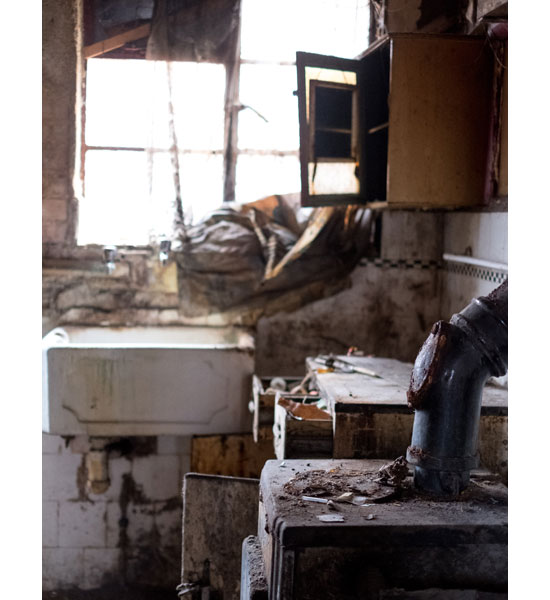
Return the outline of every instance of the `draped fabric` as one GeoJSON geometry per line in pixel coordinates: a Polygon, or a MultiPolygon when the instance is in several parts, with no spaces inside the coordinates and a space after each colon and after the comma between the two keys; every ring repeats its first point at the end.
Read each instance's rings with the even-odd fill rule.
{"type": "Polygon", "coordinates": [[[146,58],[152,60],[226,63],[233,59],[238,39],[240,0],[157,0],[152,21],[152,25],[147,47],[146,58]]]}
{"type": "MultiPolygon", "coordinates": [[[[325,281],[343,279],[363,254],[371,238],[373,218],[370,210],[357,207],[322,207],[309,212],[300,207],[299,195],[271,196],[241,206],[233,204],[230,190],[234,189],[237,110],[233,109],[238,98],[239,60],[240,0],[156,0],[146,59],[160,62],[165,70],[165,103],[168,109],[159,116],[166,120],[163,134],[171,158],[150,151],[150,172],[154,177],[156,161],[164,160],[163,177],[171,179],[174,199],[174,218],[181,248],[175,253],[178,270],[180,309],[185,315],[196,316],[231,310],[265,312],[275,302],[279,308],[285,305],[285,298],[298,295],[305,289],[309,299],[322,292],[325,281]],[[186,181],[195,173],[185,162],[197,141],[192,141],[193,122],[203,118],[196,106],[190,118],[189,99],[193,97],[204,103],[209,99],[205,86],[191,83],[185,79],[176,85],[176,72],[192,62],[201,67],[223,65],[225,69],[225,87],[223,135],[223,150],[217,154],[224,167],[204,177],[204,187],[191,199],[185,191],[186,181]],[[202,219],[192,219],[191,208],[213,193],[207,187],[212,181],[223,182],[225,188],[219,195],[219,207],[209,211],[202,219]],[[182,123],[191,119],[189,127],[182,127],[182,123]]],[[[206,119],[198,128],[200,138],[207,137],[211,123],[206,119]]],[[[212,168],[217,155],[212,152],[212,168]]]]}
{"type": "Polygon", "coordinates": [[[371,210],[358,207],[322,207],[315,209],[301,227],[292,211],[298,205],[292,203],[292,199],[284,196],[273,196],[235,208],[229,207],[214,212],[206,219],[188,229],[180,251],[177,255],[180,309],[184,315],[193,317],[211,313],[235,310],[242,314],[253,313],[257,317],[274,309],[283,310],[296,303],[296,297],[306,294],[309,300],[322,296],[325,284],[338,279],[343,281],[364,254],[372,239],[373,225],[373,214],[371,210]]]}

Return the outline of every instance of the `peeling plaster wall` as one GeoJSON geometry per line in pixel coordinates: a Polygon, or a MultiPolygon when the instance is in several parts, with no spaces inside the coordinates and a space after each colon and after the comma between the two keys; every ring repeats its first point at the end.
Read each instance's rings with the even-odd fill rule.
{"type": "Polygon", "coordinates": [[[257,372],[263,375],[298,375],[304,373],[304,358],[319,353],[345,353],[350,346],[356,346],[365,353],[413,362],[433,323],[439,318],[439,296],[440,272],[436,263],[441,259],[443,228],[443,214],[434,212],[386,211],[382,218],[381,256],[379,260],[365,261],[351,273],[349,288],[331,297],[311,303],[291,313],[282,313],[260,319],[257,326],[256,351],[257,372]]]}

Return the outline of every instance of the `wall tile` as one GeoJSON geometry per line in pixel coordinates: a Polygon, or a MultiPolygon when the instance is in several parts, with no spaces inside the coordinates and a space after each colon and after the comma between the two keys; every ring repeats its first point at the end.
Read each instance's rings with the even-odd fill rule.
{"type": "Polygon", "coordinates": [[[52,501],[47,501],[42,503],[42,543],[43,547],[58,547],[58,502],[52,501]]]}
{"type": "Polygon", "coordinates": [[[121,506],[116,502],[108,502],[106,509],[106,548],[115,548],[119,546],[120,530],[120,526],[119,522],[122,516],[121,506]]]}
{"type": "Polygon", "coordinates": [[[43,590],[47,591],[79,586],[82,584],[84,575],[84,553],[83,549],[73,548],[44,548],[42,554],[42,582],[43,590]]]}
{"type": "Polygon", "coordinates": [[[182,505],[171,508],[167,510],[162,503],[155,503],[155,524],[163,547],[170,546],[180,546],[182,541],[182,505]]]}
{"type": "Polygon", "coordinates": [[[59,436],[45,433],[42,433],[42,454],[61,454],[65,446],[65,442],[63,438],[59,436]]]}
{"type": "Polygon", "coordinates": [[[62,501],[78,499],[77,474],[82,459],[81,455],[65,454],[44,454],[42,458],[42,494],[43,500],[57,500],[62,501]]]}
{"type": "Polygon", "coordinates": [[[157,437],[157,450],[158,454],[177,454],[179,455],[184,454],[189,455],[191,447],[191,436],[173,436],[163,435],[157,437]]]}
{"type": "Polygon", "coordinates": [[[74,502],[66,502],[60,504],[59,511],[59,543],[60,547],[72,548],[97,547],[103,548],[106,544],[106,503],[74,502]]]}
{"type": "Polygon", "coordinates": [[[164,500],[179,495],[180,486],[179,477],[180,469],[179,467],[180,457],[172,455],[153,455],[155,456],[140,457],[134,459],[132,470],[133,477],[137,485],[142,486],[143,492],[146,497],[152,500],[164,500]]]}
{"type": "Polygon", "coordinates": [[[150,546],[154,527],[154,508],[153,504],[147,505],[138,505],[130,504],[127,509],[128,527],[127,526],[128,541],[131,546],[150,546]]]}
{"type": "Polygon", "coordinates": [[[84,590],[98,588],[111,579],[118,578],[120,553],[120,549],[116,548],[103,548],[99,549],[93,548],[88,548],[84,550],[84,576],[82,584],[80,588],[84,590]]]}

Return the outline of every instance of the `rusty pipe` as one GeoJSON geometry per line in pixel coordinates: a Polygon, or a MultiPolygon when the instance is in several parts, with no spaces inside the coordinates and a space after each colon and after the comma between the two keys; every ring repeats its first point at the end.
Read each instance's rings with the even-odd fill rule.
{"type": "Polygon", "coordinates": [[[508,285],[507,280],[488,296],[476,298],[458,314],[453,315],[449,322],[439,321],[434,324],[415,361],[407,394],[408,405],[415,409],[411,446],[407,449],[407,461],[415,467],[414,482],[418,489],[440,495],[456,495],[468,486],[471,470],[479,466],[478,437],[483,387],[490,376],[502,376],[507,372],[508,324],[507,308],[508,285]]]}

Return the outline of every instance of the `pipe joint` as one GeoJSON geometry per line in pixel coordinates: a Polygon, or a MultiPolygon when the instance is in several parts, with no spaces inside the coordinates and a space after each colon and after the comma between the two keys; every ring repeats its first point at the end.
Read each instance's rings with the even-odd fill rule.
{"type": "Polygon", "coordinates": [[[415,467],[415,484],[417,488],[439,495],[457,494],[468,485],[471,470],[479,466],[478,437],[483,387],[490,376],[501,376],[507,372],[507,281],[489,296],[475,299],[459,313],[454,315],[449,322],[440,321],[435,324],[416,358],[407,395],[409,405],[415,409],[412,440],[407,452],[407,461],[415,467]]]}

